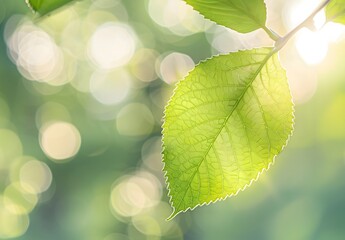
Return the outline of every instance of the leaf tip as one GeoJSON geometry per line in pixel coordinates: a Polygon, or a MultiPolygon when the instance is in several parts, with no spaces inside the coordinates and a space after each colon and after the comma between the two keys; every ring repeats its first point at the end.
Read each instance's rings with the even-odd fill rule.
{"type": "Polygon", "coordinates": [[[169,221],[176,217],[181,211],[177,211],[174,209],[170,216],[165,220],[168,221],[169,221]]]}

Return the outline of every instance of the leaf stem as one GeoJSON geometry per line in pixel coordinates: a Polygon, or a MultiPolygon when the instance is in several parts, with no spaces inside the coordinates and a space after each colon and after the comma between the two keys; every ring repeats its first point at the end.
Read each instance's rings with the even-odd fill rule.
{"type": "Polygon", "coordinates": [[[277,41],[280,39],[279,35],[278,35],[270,29],[265,26],[262,26],[262,28],[268,35],[272,40],[276,42],[277,41]]]}
{"type": "Polygon", "coordinates": [[[321,11],[331,0],[326,0],[315,9],[305,20],[287,34],[285,36],[278,39],[275,44],[275,51],[277,51],[281,49],[297,32],[303,28],[308,26],[309,24],[313,22],[313,19],[317,13],[321,11]]]}

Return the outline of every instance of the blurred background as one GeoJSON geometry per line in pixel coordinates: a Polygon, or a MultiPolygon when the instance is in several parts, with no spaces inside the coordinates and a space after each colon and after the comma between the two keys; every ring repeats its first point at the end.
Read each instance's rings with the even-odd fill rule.
{"type": "MultiPolygon", "coordinates": [[[[214,24],[204,19],[181,0],[83,0],[62,9],[47,17],[39,19],[28,9],[24,1],[2,0],[0,11],[0,239],[54,240],[69,239],[100,240],[181,239],[203,239],[342,240],[345,236],[345,47],[345,26],[325,22],[324,12],[315,17],[315,31],[304,29],[298,33],[280,53],[280,59],[287,72],[296,108],[296,123],[294,133],[288,145],[270,170],[262,175],[258,181],[235,197],[181,214],[171,221],[165,221],[172,211],[168,202],[161,161],[161,126],[164,107],[172,93],[175,83],[184,76],[200,61],[213,55],[273,44],[261,30],[244,35],[214,24]]],[[[305,18],[321,2],[309,0],[267,0],[268,14],[268,26],[282,36],[305,18]]]]}

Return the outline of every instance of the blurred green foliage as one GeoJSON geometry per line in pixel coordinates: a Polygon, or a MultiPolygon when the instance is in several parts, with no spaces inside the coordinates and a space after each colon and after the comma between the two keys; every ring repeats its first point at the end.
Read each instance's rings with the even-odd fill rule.
{"type": "MultiPolygon", "coordinates": [[[[172,92],[175,78],[182,77],[194,63],[218,53],[251,46],[252,39],[269,44],[261,34],[238,35],[204,21],[180,7],[178,13],[186,13],[182,17],[176,13],[176,4],[171,1],[151,1],[85,0],[43,19],[36,19],[23,1],[5,0],[0,7],[0,157],[0,238],[17,237],[16,239],[83,239],[88,240],[143,239],[253,239],[340,240],[344,238],[345,166],[345,71],[343,67],[345,40],[330,45],[328,54],[320,65],[305,65],[292,42],[280,56],[287,69],[296,103],[296,126],[289,145],[270,170],[251,187],[231,199],[184,214],[169,222],[164,221],[170,212],[160,161],[160,129],[164,106],[172,92]],[[116,57],[121,50],[104,52],[112,61],[97,54],[97,48],[102,50],[104,35],[108,30],[121,32],[123,36],[131,36],[123,48],[129,51],[131,56],[116,57]],[[295,82],[292,76],[294,72],[304,72],[295,82]],[[132,41],[135,50],[127,49],[132,41]],[[116,91],[115,99],[108,89],[116,91]],[[59,133],[65,133],[71,138],[65,138],[59,133]],[[149,49],[139,57],[138,52],[149,49]],[[52,61],[56,65],[43,65],[52,61]],[[127,57],[127,63],[120,62],[127,57]]],[[[292,2],[274,1],[269,6],[269,20],[278,32],[285,32],[284,23],[277,20],[292,2]]],[[[109,35],[115,41],[119,35],[109,35]]]]}

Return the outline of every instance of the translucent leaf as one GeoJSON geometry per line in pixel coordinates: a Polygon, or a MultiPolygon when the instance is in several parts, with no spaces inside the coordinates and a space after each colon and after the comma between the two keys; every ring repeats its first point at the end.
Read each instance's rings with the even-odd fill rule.
{"type": "Polygon", "coordinates": [[[37,12],[41,15],[45,15],[67,4],[74,1],[75,0],[27,0],[28,5],[36,12],[37,12]]]}
{"type": "Polygon", "coordinates": [[[345,0],[333,0],[327,5],[326,10],[326,16],[328,21],[331,21],[339,23],[345,24],[345,0]]]}
{"type": "Polygon", "coordinates": [[[261,28],[265,28],[266,18],[266,8],[264,0],[226,0],[228,1],[220,0],[184,0],[189,4],[196,10],[209,19],[219,24],[227,27],[242,33],[247,33],[255,30],[261,28]]]}
{"type": "Polygon", "coordinates": [[[238,193],[255,180],[264,169],[268,169],[277,154],[281,152],[288,139],[293,127],[293,105],[285,72],[271,48],[264,48],[253,50],[243,51],[215,57],[200,64],[183,80],[178,85],[165,111],[165,121],[163,125],[163,156],[164,166],[171,204],[174,209],[171,217],[182,211],[201,205],[216,201],[238,193]]]}

